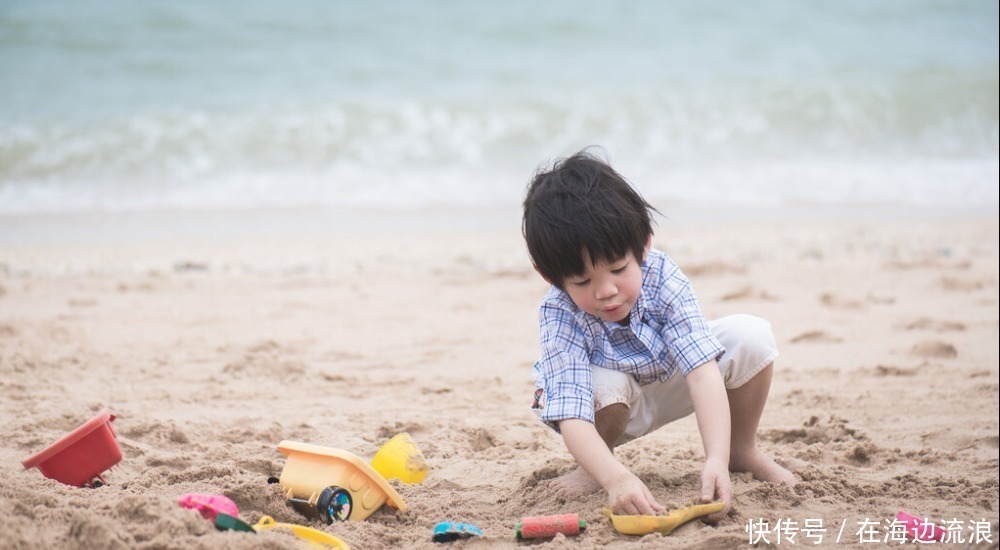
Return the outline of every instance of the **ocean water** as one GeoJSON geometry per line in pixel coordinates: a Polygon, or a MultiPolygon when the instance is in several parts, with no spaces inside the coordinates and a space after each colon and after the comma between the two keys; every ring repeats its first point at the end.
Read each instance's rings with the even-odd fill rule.
{"type": "Polygon", "coordinates": [[[998,4],[997,0],[681,1],[513,0],[499,3],[474,0],[220,2],[39,0],[0,2],[0,214],[302,206],[413,208],[429,207],[516,205],[536,168],[588,145],[600,145],[613,164],[660,207],[689,202],[739,206],[852,205],[996,207],[998,203],[998,4]]]}

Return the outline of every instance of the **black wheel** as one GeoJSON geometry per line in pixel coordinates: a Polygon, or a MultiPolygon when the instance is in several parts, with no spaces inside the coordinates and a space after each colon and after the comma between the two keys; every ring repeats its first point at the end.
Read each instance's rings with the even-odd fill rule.
{"type": "Polygon", "coordinates": [[[330,524],[336,521],[344,521],[348,520],[351,514],[353,501],[351,494],[345,489],[335,486],[331,486],[324,489],[321,493],[317,501],[317,507],[320,517],[325,523],[330,524]]]}

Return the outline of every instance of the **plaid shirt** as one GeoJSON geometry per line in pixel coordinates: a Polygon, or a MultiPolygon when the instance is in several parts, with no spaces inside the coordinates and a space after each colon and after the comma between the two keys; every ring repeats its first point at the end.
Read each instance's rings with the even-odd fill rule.
{"type": "Polygon", "coordinates": [[[584,312],[574,304],[566,292],[553,286],[546,295],[540,308],[541,358],[534,366],[536,396],[541,395],[541,419],[556,429],[560,419],[576,418],[594,422],[594,399],[591,367],[596,366],[631,374],[640,385],[667,380],[679,370],[685,377],[695,368],[719,357],[724,350],[707,325],[689,281],[676,264],[662,252],[651,248],[642,267],[642,284],[639,298],[630,312],[628,326],[606,322],[584,312]]]}

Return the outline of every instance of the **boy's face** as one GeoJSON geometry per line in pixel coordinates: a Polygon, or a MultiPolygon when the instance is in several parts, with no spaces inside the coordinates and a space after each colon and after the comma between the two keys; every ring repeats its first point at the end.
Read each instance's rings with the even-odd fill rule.
{"type": "Polygon", "coordinates": [[[629,313],[639,297],[642,284],[641,266],[652,242],[647,242],[642,259],[637,259],[631,252],[616,261],[592,263],[586,251],[583,252],[584,265],[588,268],[582,275],[567,278],[564,282],[564,288],[574,303],[584,311],[607,322],[628,323],[629,313]]]}

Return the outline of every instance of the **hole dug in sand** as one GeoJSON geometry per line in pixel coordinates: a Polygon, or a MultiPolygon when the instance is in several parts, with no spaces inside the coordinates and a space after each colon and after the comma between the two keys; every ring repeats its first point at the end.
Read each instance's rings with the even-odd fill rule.
{"type": "Polygon", "coordinates": [[[952,344],[941,341],[930,340],[916,343],[909,352],[913,355],[924,358],[949,359],[958,357],[958,353],[956,348],[952,344]]]}

